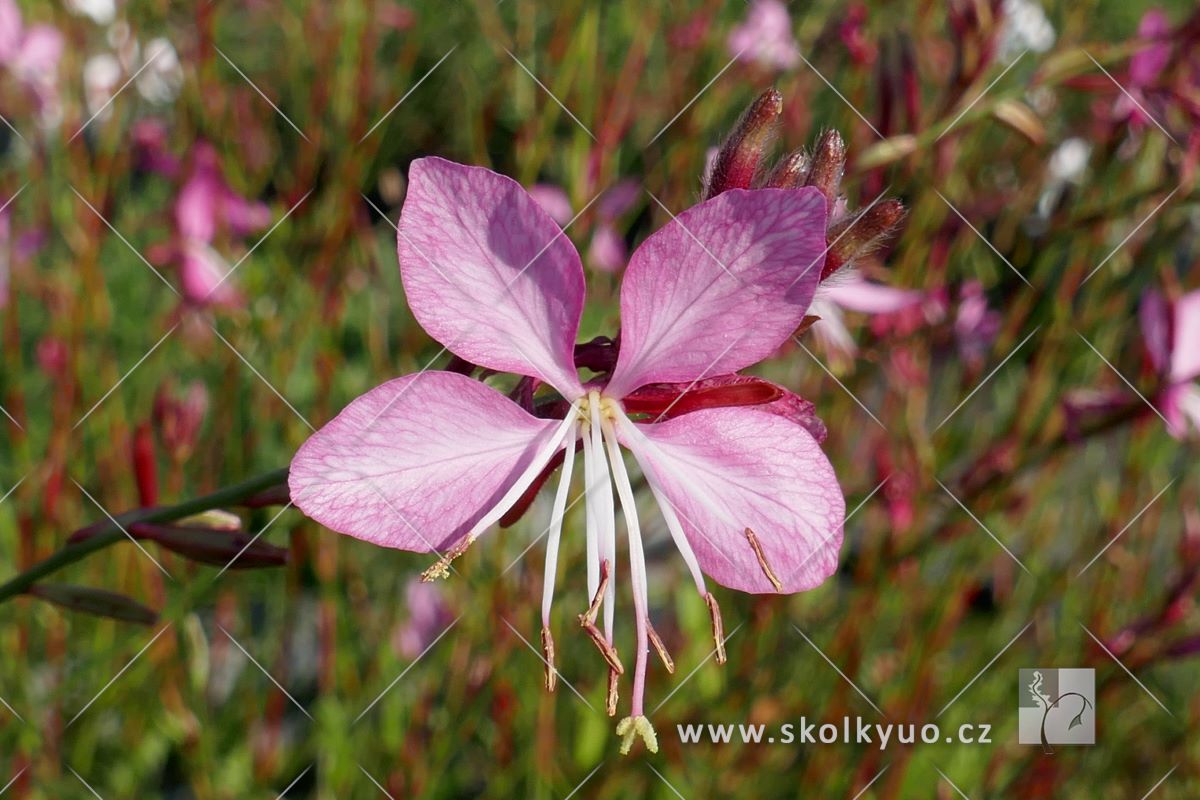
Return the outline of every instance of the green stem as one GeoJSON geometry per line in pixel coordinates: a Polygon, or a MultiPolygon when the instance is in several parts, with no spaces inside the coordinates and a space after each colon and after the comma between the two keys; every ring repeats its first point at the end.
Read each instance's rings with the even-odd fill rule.
{"type": "Polygon", "coordinates": [[[191,499],[172,506],[139,509],[106,519],[94,527],[88,538],[67,546],[0,586],[0,603],[25,592],[43,578],[97,551],[127,538],[126,528],[134,522],[169,522],[208,510],[236,504],[262,491],[284,483],[288,474],[287,468],[281,468],[258,476],[201,497],[191,499]]]}

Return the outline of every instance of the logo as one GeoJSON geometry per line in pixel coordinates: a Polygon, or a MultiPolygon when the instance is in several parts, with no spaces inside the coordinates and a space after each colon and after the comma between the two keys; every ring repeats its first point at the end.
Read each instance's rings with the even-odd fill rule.
{"type": "Polygon", "coordinates": [[[1091,745],[1095,743],[1096,708],[1095,703],[1095,677],[1093,669],[1072,668],[1060,669],[1019,669],[1019,743],[1026,744],[1040,744],[1046,753],[1054,753],[1052,745],[1091,745]]]}

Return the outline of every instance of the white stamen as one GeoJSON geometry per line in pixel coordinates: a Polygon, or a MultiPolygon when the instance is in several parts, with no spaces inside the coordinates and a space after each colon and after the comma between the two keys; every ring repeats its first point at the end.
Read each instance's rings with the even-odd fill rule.
{"type": "MultiPolygon", "coordinates": [[[[639,465],[655,499],[674,542],[690,571],[699,593],[703,596],[707,593],[706,583],[697,558],[685,533],[673,506],[662,491],[652,470],[639,460],[635,448],[629,448],[639,465]]],[[[644,441],[645,437],[622,412],[618,412],[616,422],[629,437],[639,437],[644,441]]]]}
{"type": "Polygon", "coordinates": [[[646,665],[648,650],[648,595],[644,552],[635,500],[614,429],[611,423],[606,420],[603,427],[604,440],[607,446],[613,478],[620,501],[627,529],[632,584],[636,618],[636,634],[637,646],[631,714],[635,717],[642,716],[646,665]]]}
{"type": "Polygon", "coordinates": [[[547,442],[529,463],[525,470],[495,506],[472,527],[466,538],[472,540],[489,527],[498,521],[523,495],[563,443],[576,418],[576,404],[572,404],[571,409],[547,442]]]}
{"type": "Polygon", "coordinates": [[[586,565],[588,598],[595,597],[600,581],[600,563],[598,545],[597,494],[598,489],[594,449],[585,422],[581,428],[581,436],[584,458],[584,462],[586,533],[586,565]]]}
{"type": "Polygon", "coordinates": [[[542,612],[543,625],[550,626],[550,613],[556,579],[558,554],[567,497],[571,482],[575,452],[575,425],[573,419],[567,433],[565,448],[565,455],[559,484],[555,494],[547,543],[543,591],[542,612]]]}
{"type": "Polygon", "coordinates": [[[612,568],[606,589],[604,603],[604,628],[606,639],[612,644],[615,606],[616,538],[615,506],[609,469],[605,458],[602,437],[601,402],[599,392],[593,389],[589,394],[590,416],[590,432],[594,456],[598,471],[597,480],[604,488],[598,488],[600,502],[597,508],[600,534],[600,560],[609,562],[612,568]]]}

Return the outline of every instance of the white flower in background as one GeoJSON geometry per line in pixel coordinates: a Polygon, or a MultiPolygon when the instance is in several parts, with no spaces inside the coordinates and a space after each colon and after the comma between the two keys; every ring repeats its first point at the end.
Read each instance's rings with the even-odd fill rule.
{"type": "Polygon", "coordinates": [[[66,6],[75,14],[89,17],[99,25],[108,25],[114,20],[116,13],[116,5],[115,0],[67,0],[66,6]]]}
{"type": "Polygon", "coordinates": [[[108,52],[91,56],[85,63],[83,70],[83,79],[86,101],[89,113],[105,120],[112,112],[111,105],[105,107],[118,87],[122,72],[122,68],[117,58],[108,52]]]}
{"type": "Polygon", "coordinates": [[[151,103],[162,104],[170,103],[177,96],[183,81],[183,72],[176,50],[166,38],[155,38],[148,42],[143,51],[146,67],[137,78],[136,85],[139,94],[151,103]]]}
{"type": "Polygon", "coordinates": [[[1051,156],[1048,169],[1052,180],[1072,182],[1078,182],[1082,176],[1088,162],[1092,149],[1090,143],[1079,137],[1073,137],[1065,140],[1058,146],[1051,156]]]}
{"type": "Polygon", "coordinates": [[[1069,184],[1079,184],[1086,169],[1092,150],[1091,144],[1079,137],[1065,139],[1055,150],[1048,161],[1046,184],[1039,198],[1037,208],[1037,217],[1044,220],[1052,214],[1069,184]]]}
{"type": "Polygon", "coordinates": [[[1041,5],[1033,0],[1005,0],[1003,7],[1004,19],[1000,39],[999,51],[1002,58],[1012,58],[1027,50],[1039,53],[1045,52],[1053,46],[1056,38],[1056,32],[1041,5]]]}

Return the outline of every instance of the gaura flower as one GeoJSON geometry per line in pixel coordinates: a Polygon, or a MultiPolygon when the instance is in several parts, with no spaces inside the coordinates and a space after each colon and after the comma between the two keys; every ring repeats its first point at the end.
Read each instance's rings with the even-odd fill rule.
{"type": "Polygon", "coordinates": [[[618,677],[626,670],[613,638],[617,558],[614,486],[625,522],[636,634],[631,709],[617,728],[626,753],[638,735],[653,752],[658,747],[643,704],[648,652],[653,644],[669,671],[674,667],[650,621],[642,530],[622,449],[633,454],[698,591],[711,612],[718,661],[725,661],[719,607],[704,578],[743,592],[790,593],[817,587],[836,570],[845,506],[836,477],[812,432],[811,405],[772,383],[734,373],[770,356],[802,323],[821,276],[826,242],[827,198],[815,187],[726,191],[678,215],[636,249],[624,273],[620,298],[621,332],[616,357],[589,362],[598,377],[582,380],[576,367],[576,338],[586,290],[581,258],[557,225],[518,183],[488,170],[425,157],[413,162],[398,231],[399,264],[407,301],[419,325],[461,359],[491,370],[527,376],[522,404],[463,374],[433,370],[393,379],[357,398],[302,446],[291,463],[288,488],[297,507],[330,529],[380,545],[442,556],[423,576],[430,580],[448,575],[452,562],[515,506],[560,454],[564,456],[548,532],[542,616],[547,689],[557,682],[550,614],[563,521],[576,452],[583,449],[587,590],[592,604],[578,619],[609,665],[608,712],[616,714],[618,677]],[[562,399],[533,406],[530,386],[552,388],[562,399]]]}
{"type": "Polygon", "coordinates": [[[1143,296],[1139,309],[1139,317],[1144,343],[1152,365],[1159,376],[1162,386],[1156,397],[1156,403],[1167,422],[1168,432],[1177,439],[1187,436],[1190,429],[1200,432],[1200,387],[1194,382],[1200,374],[1200,290],[1194,290],[1173,301],[1169,301],[1153,288],[1143,296]]]}
{"type": "Polygon", "coordinates": [[[743,23],[732,31],[728,40],[728,48],[734,57],[748,63],[756,63],[768,68],[786,70],[795,67],[800,61],[799,49],[792,32],[792,22],[786,5],[780,0],[752,0],[743,23]]]}

